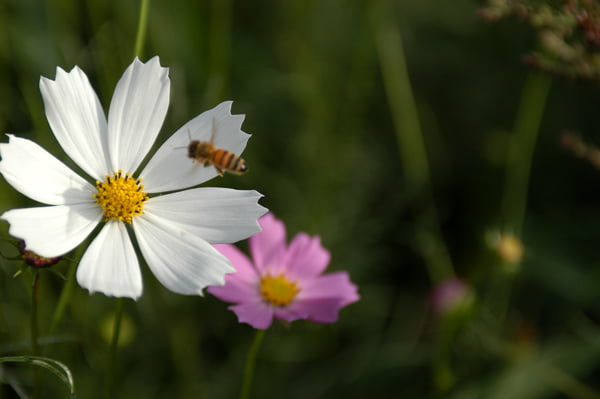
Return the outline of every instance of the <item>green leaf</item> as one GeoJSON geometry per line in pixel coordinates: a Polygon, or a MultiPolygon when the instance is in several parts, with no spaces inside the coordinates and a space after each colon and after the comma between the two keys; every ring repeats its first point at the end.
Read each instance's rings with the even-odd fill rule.
{"type": "Polygon", "coordinates": [[[0,363],[6,362],[23,363],[36,365],[46,369],[56,375],[69,388],[70,398],[76,398],[75,394],[74,381],[71,373],[68,367],[59,361],[49,358],[34,356],[11,356],[9,357],[0,357],[0,363]]]}

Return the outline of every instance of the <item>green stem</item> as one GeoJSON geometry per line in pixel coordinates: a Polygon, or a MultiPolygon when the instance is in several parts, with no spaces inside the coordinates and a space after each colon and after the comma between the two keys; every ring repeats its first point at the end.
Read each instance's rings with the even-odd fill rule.
{"type": "Polygon", "coordinates": [[[259,350],[263,340],[266,330],[256,330],[256,334],[248,352],[248,353],[244,370],[242,386],[240,393],[240,399],[248,399],[250,395],[254,371],[256,363],[257,354],[259,350]]]}
{"type": "Polygon", "coordinates": [[[381,26],[376,33],[377,47],[384,82],[384,86],[390,106],[396,135],[398,148],[404,165],[404,174],[410,185],[418,189],[428,187],[430,183],[430,171],[418,113],[411,85],[400,31],[394,25],[381,26]]]}
{"type": "Polygon", "coordinates": [[[232,0],[213,0],[210,17],[210,22],[208,44],[208,76],[207,87],[205,91],[205,101],[207,105],[212,107],[214,103],[225,96],[227,89],[227,77],[230,66],[231,33],[232,17],[232,0]]]}
{"type": "MultiPolygon", "coordinates": [[[[72,261],[70,265],[68,270],[67,279],[63,288],[56,308],[53,315],[49,331],[49,336],[52,336],[55,332],[63,317],[65,312],[65,310],[70,301],[75,284],[75,273],[78,265],[78,261],[72,261]]],[[[79,260],[79,257],[75,258],[79,260]]]]}
{"type": "MultiPolygon", "coordinates": [[[[39,336],[38,316],[39,282],[40,274],[38,270],[34,270],[33,273],[32,292],[31,325],[30,324],[31,332],[32,356],[39,356],[40,352],[38,340],[39,336]]],[[[33,398],[35,399],[39,398],[40,392],[40,379],[39,370],[35,369],[34,372],[34,383],[33,398]]]]}
{"type": "Polygon", "coordinates": [[[135,57],[141,58],[146,36],[150,0],[141,0],[140,12],[139,16],[137,33],[136,37],[134,53],[135,57]]]}
{"type": "Polygon", "coordinates": [[[32,292],[31,324],[30,325],[31,333],[32,355],[37,357],[39,354],[39,350],[38,337],[39,333],[38,326],[38,302],[39,280],[39,272],[36,270],[35,269],[33,273],[32,292]]]}
{"type": "MultiPolygon", "coordinates": [[[[527,78],[524,85],[515,121],[514,129],[507,152],[506,169],[506,178],[502,206],[503,232],[512,234],[520,240],[524,224],[532,163],[541,123],[551,84],[551,80],[548,76],[532,73],[527,78]]],[[[491,286],[486,292],[486,305],[496,316],[496,322],[498,326],[502,325],[510,308],[511,293],[514,276],[510,273],[491,281],[491,286]]]]}
{"type": "Polygon", "coordinates": [[[433,197],[429,163],[415,99],[411,86],[400,31],[388,18],[389,11],[379,10],[375,24],[375,35],[378,54],[383,77],[384,86],[389,102],[405,177],[409,185],[415,193],[422,194],[427,205],[420,219],[419,231],[417,235],[417,244],[427,266],[431,279],[435,282],[452,277],[454,273],[451,259],[441,233],[439,219],[433,197]]]}
{"type": "Polygon", "coordinates": [[[115,301],[115,311],[113,325],[113,333],[109,351],[109,355],[107,364],[106,377],[107,381],[106,386],[106,399],[112,399],[116,397],[114,391],[115,385],[116,363],[116,354],[118,346],[123,310],[123,298],[117,298],[115,301]]]}
{"type": "Polygon", "coordinates": [[[551,80],[548,76],[532,73],[528,77],[524,86],[516,119],[513,135],[509,145],[507,157],[506,183],[503,204],[504,227],[506,231],[511,232],[517,236],[521,236],[525,215],[532,162],[540,126],[551,84],[551,80]]]}

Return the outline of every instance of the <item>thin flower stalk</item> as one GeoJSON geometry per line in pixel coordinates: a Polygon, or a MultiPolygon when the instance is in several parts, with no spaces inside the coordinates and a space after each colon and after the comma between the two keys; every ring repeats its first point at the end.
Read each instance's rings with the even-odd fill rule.
{"type": "Polygon", "coordinates": [[[505,226],[505,230],[511,232],[517,236],[521,237],[525,215],[533,157],[539,133],[541,123],[551,84],[551,80],[548,76],[532,72],[526,80],[516,117],[514,130],[507,154],[506,168],[506,180],[503,201],[503,207],[505,226]]]}
{"type": "Polygon", "coordinates": [[[243,378],[240,394],[240,399],[249,399],[251,391],[255,367],[256,367],[257,357],[259,351],[263,341],[266,331],[267,330],[256,330],[255,335],[248,352],[244,369],[243,378]]]}
{"type": "Polygon", "coordinates": [[[148,22],[148,18],[150,5],[150,0],[141,0],[140,11],[138,23],[138,27],[137,31],[135,44],[134,57],[141,58],[145,42],[148,22]]]}
{"type": "Polygon", "coordinates": [[[109,349],[106,376],[107,376],[105,396],[108,399],[115,398],[115,391],[116,383],[115,379],[117,366],[117,362],[116,360],[121,326],[121,322],[123,313],[123,298],[115,298],[115,309],[113,326],[112,337],[109,349]]]}
{"type": "Polygon", "coordinates": [[[427,205],[423,213],[420,217],[417,235],[417,245],[423,257],[432,281],[437,282],[443,281],[454,276],[454,270],[449,253],[442,235],[437,211],[433,196],[429,162],[416,104],[410,82],[400,31],[389,19],[388,15],[380,5],[376,13],[379,19],[375,29],[375,36],[380,65],[394,125],[405,178],[413,191],[424,196],[427,205]]]}

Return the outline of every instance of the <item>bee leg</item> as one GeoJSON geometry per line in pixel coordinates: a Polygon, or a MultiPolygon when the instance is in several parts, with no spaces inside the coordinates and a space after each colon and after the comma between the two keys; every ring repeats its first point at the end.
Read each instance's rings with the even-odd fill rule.
{"type": "Polygon", "coordinates": [[[215,168],[219,176],[222,177],[224,176],[223,170],[216,166],[215,167],[215,168]]]}

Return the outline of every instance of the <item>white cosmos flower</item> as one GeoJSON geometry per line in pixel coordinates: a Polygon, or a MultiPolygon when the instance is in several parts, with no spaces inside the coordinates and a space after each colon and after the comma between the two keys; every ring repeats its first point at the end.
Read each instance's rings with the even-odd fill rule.
{"type": "Polygon", "coordinates": [[[0,144],[0,172],[13,187],[25,195],[48,206],[8,210],[0,217],[10,223],[10,234],[25,240],[28,249],[46,257],[62,255],[76,247],[103,221],[103,226],[84,253],[77,270],[77,280],[83,288],[110,296],[138,298],[142,293],[142,280],[138,260],[126,225],[131,225],[141,252],[151,270],[161,283],[172,291],[183,294],[202,294],[203,287],[224,284],[224,275],[235,271],[226,257],[213,248],[212,243],[229,243],[244,239],[260,231],[257,219],[267,211],[258,204],[259,192],[219,188],[196,188],[160,195],[153,194],[184,189],[200,184],[216,176],[215,167],[206,167],[188,158],[186,147],[190,140],[209,141],[214,130],[214,145],[239,155],[245,148],[249,135],[240,130],[245,116],[230,114],[231,102],[225,102],[199,115],[184,125],[163,144],[137,176],[133,177],[157,137],[168,108],[170,85],[167,68],[161,67],[157,56],[144,64],[136,58],[118,82],[111,102],[107,119],[98,98],[84,73],[76,66],[68,73],[58,67],[55,81],[42,77],[40,83],[47,118],[54,135],[67,155],[96,182],[91,184],[34,142],[8,134],[10,142],[0,144]]]}

